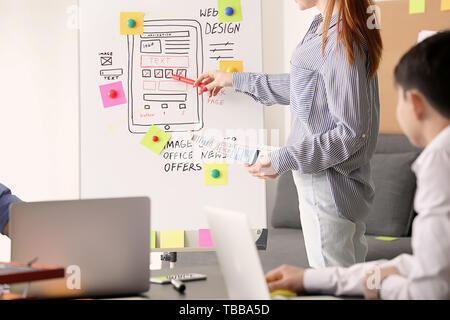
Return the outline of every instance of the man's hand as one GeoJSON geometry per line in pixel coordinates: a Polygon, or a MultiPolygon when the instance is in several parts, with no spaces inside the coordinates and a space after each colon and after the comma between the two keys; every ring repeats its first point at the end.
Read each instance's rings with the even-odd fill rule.
{"type": "Polygon", "coordinates": [[[366,275],[363,285],[364,287],[364,298],[367,300],[379,300],[380,298],[380,289],[382,281],[386,278],[390,276],[395,274],[399,275],[400,273],[396,267],[394,266],[389,266],[380,269],[380,283],[378,284],[378,288],[369,289],[369,284],[371,281],[369,278],[373,277],[373,274],[370,273],[366,275]]]}
{"type": "Polygon", "coordinates": [[[275,180],[279,176],[272,167],[269,156],[265,155],[261,155],[255,164],[250,166],[246,166],[247,171],[252,175],[255,177],[266,180],[275,180]],[[268,171],[272,173],[274,174],[268,174],[263,171],[268,171]]]}
{"type": "Polygon", "coordinates": [[[9,221],[5,226],[2,232],[2,234],[9,237],[9,221]]]}
{"type": "Polygon", "coordinates": [[[271,271],[266,274],[266,280],[268,284],[269,290],[271,292],[278,290],[286,290],[294,292],[301,295],[304,291],[303,283],[304,269],[299,268],[287,265],[283,265],[271,271]]]}

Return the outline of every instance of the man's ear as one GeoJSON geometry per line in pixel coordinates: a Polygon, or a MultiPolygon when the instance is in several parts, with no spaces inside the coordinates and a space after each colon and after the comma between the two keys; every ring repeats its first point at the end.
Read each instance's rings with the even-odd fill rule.
{"type": "Polygon", "coordinates": [[[410,104],[411,104],[413,113],[417,121],[418,120],[422,120],[425,116],[425,100],[422,94],[415,90],[411,90],[407,92],[407,100],[409,100],[410,104]]]}

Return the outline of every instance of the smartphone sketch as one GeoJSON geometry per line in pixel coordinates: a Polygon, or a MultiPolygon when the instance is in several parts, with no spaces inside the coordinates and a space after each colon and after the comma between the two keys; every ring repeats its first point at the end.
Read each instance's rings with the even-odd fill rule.
{"type": "Polygon", "coordinates": [[[200,23],[195,20],[185,20],[172,19],[168,20],[149,20],[144,22],[144,35],[128,35],[129,76],[128,95],[129,129],[131,133],[146,133],[151,125],[155,125],[168,132],[174,132],[197,131],[203,128],[203,97],[198,95],[198,90],[189,85],[172,79],[173,74],[195,79],[203,72],[203,50],[202,29],[200,23]]]}

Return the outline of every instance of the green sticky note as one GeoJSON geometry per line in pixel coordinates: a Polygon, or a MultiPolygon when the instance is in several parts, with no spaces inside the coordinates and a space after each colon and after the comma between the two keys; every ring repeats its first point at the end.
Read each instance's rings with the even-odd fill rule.
{"type": "Polygon", "coordinates": [[[162,230],[164,231],[160,231],[160,248],[184,248],[184,230],[162,230]]]}
{"type": "Polygon", "coordinates": [[[241,0],[218,0],[218,10],[219,22],[233,22],[242,21],[242,15],[241,0]],[[228,15],[226,14],[227,8],[232,8],[233,13],[232,15],[228,15]]]}
{"type": "Polygon", "coordinates": [[[409,5],[409,13],[412,14],[420,14],[425,13],[426,7],[426,1],[424,0],[410,0],[409,5]]]}
{"type": "Polygon", "coordinates": [[[150,238],[150,248],[156,248],[156,231],[152,230],[151,229],[150,238]]]}
{"type": "Polygon", "coordinates": [[[380,237],[375,237],[376,240],[387,241],[391,241],[398,240],[398,238],[394,237],[378,236],[380,237]]]}
{"type": "Polygon", "coordinates": [[[171,138],[171,135],[167,133],[159,128],[153,125],[149,128],[149,130],[148,131],[141,141],[140,144],[144,146],[152,151],[157,154],[160,154],[164,148],[171,138]]]}

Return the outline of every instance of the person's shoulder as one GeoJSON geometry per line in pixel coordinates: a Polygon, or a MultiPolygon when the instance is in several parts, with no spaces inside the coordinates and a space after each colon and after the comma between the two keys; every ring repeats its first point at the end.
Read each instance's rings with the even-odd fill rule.
{"type": "Polygon", "coordinates": [[[5,194],[10,193],[10,189],[4,185],[0,183],[0,196],[3,196],[5,194]]]}
{"type": "Polygon", "coordinates": [[[420,164],[419,162],[420,169],[417,173],[419,178],[430,180],[436,180],[436,182],[443,181],[447,183],[450,181],[450,148],[441,148],[433,147],[429,149],[424,151],[420,158],[420,164]]]}
{"type": "MultiPolygon", "coordinates": [[[[346,46],[341,39],[343,38],[338,38],[337,29],[338,28],[334,28],[328,33],[324,53],[324,66],[328,69],[333,66],[341,68],[344,66],[348,66],[350,67],[348,55],[348,51],[346,46]]],[[[366,68],[368,59],[368,49],[366,41],[361,34],[360,39],[354,39],[352,43],[352,47],[354,60],[354,64],[359,65],[366,68]]]]}

